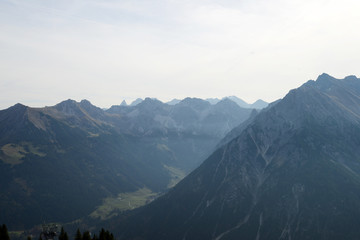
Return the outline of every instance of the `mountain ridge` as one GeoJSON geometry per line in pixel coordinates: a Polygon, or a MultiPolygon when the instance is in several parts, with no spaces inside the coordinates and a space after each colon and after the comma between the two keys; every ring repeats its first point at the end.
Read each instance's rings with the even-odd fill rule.
{"type": "MultiPolygon", "coordinates": [[[[23,229],[45,221],[54,221],[67,222],[91,215],[92,222],[97,217],[104,218],[119,213],[117,209],[101,212],[100,210],[92,214],[110,199],[119,201],[118,194],[135,194],[139,192],[151,197],[166,190],[204,160],[219,140],[231,127],[236,125],[248,116],[251,110],[231,107],[232,111],[226,111],[226,104],[219,110],[205,102],[206,109],[197,110],[197,106],[192,106],[191,101],[183,106],[171,106],[154,99],[147,98],[136,106],[119,106],[105,111],[91,104],[88,100],[76,101],[69,99],[50,107],[34,108],[18,104],[0,112],[0,221],[6,222],[11,229],[23,229]],[[216,131],[208,132],[213,127],[216,131]]],[[[143,204],[151,199],[141,199],[143,204]]]]}
{"type": "Polygon", "coordinates": [[[263,110],[234,138],[217,150],[195,170],[185,178],[167,194],[148,205],[117,220],[112,219],[112,225],[122,239],[290,239],[356,239],[360,232],[357,226],[360,222],[360,156],[360,118],[357,114],[360,110],[360,99],[358,93],[360,89],[360,80],[352,77],[345,80],[339,80],[322,74],[316,81],[309,81],[297,89],[290,91],[282,100],[263,110]]]}

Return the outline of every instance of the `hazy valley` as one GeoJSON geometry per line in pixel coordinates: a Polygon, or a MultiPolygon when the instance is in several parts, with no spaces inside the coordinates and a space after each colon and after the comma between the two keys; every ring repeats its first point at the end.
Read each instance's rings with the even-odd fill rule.
{"type": "Polygon", "coordinates": [[[337,1],[312,0],[308,1],[160,0],[65,0],[0,0],[0,240],[273,240],[360,240],[360,54],[360,1],[353,0],[337,1]]]}
{"type": "Polygon", "coordinates": [[[154,99],[148,98],[132,106],[113,106],[106,110],[100,109],[86,100],[79,102],[67,100],[51,107],[33,108],[18,104],[0,112],[0,162],[1,190],[0,199],[1,213],[0,222],[4,222],[11,230],[24,230],[45,222],[58,222],[63,224],[84,218],[91,221],[105,220],[125,210],[136,208],[150,201],[174,185],[202,162],[215,148],[216,144],[232,129],[244,121],[252,114],[256,114],[256,110],[242,107],[227,98],[212,104],[205,100],[188,98],[173,105],[166,104],[154,99]]]}
{"type": "Polygon", "coordinates": [[[103,110],[84,100],[80,102],[68,100],[51,107],[33,108],[18,104],[8,109],[0,111],[0,122],[1,220],[14,230],[32,229],[43,222],[57,222],[73,233],[78,228],[85,230],[109,229],[117,239],[351,239],[357,239],[360,235],[359,226],[360,213],[360,80],[354,76],[338,79],[322,73],[316,81],[310,80],[298,88],[290,91],[284,98],[274,102],[262,109],[243,108],[229,98],[216,101],[191,98],[165,103],[148,98],[132,105],[122,104],[103,110]]]}

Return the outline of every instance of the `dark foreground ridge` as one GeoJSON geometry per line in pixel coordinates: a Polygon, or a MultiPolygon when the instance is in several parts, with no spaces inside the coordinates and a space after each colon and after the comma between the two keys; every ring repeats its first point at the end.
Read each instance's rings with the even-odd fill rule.
{"type": "Polygon", "coordinates": [[[167,194],[148,205],[111,222],[115,235],[120,239],[257,239],[359,239],[360,233],[360,80],[353,76],[340,80],[323,73],[316,81],[309,81],[297,89],[290,91],[285,98],[259,113],[237,137],[216,151],[200,166],[167,194]]]}

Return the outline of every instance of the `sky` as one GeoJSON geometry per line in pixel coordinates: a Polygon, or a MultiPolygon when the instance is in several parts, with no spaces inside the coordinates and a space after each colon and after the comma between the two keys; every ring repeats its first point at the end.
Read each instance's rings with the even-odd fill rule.
{"type": "Polygon", "coordinates": [[[66,99],[82,100],[87,98],[92,104],[104,108],[120,104],[124,99],[129,103],[137,98],[153,97],[165,102],[175,98],[182,99],[186,97],[217,98],[234,95],[250,103],[260,99],[271,102],[285,96],[288,91],[325,72],[337,78],[353,75],[360,76],[360,1],[353,0],[195,0],[44,0],[0,0],[0,110],[19,103],[34,107],[52,106],[66,99]]]}

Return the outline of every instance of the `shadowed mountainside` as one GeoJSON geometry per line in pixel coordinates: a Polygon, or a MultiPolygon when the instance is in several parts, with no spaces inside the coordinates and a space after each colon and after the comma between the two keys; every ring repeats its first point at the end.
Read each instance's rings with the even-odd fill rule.
{"type": "Polygon", "coordinates": [[[116,232],[120,239],[296,239],[357,239],[360,234],[360,150],[360,80],[353,76],[339,80],[323,73],[316,81],[310,81],[299,88],[289,92],[286,97],[267,108],[252,119],[236,137],[215,151],[203,164],[184,179],[168,193],[146,206],[129,213],[121,218],[111,220],[109,224],[116,232]]]}

